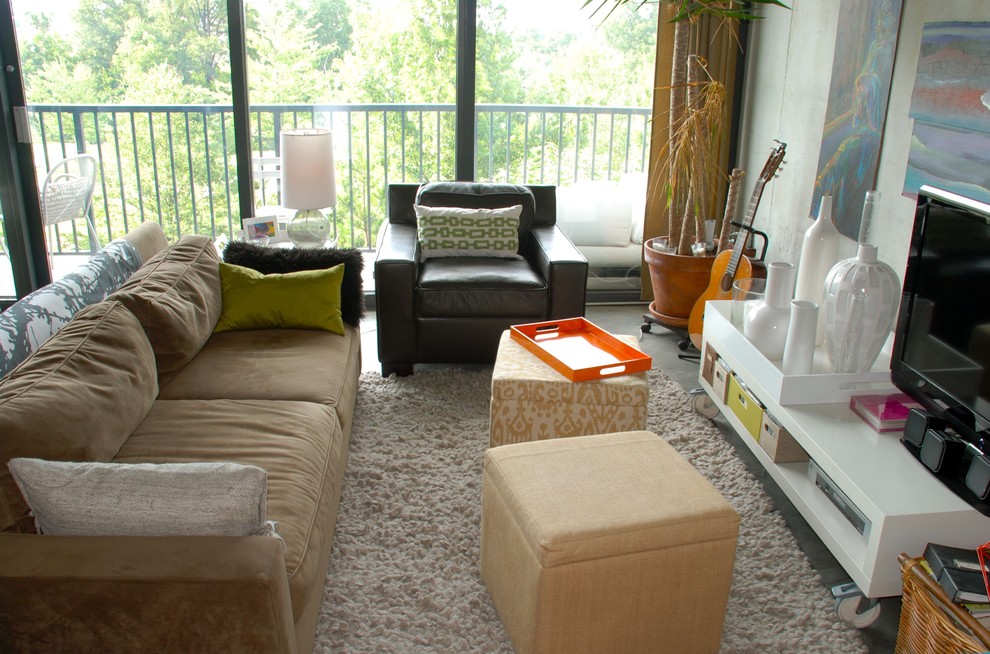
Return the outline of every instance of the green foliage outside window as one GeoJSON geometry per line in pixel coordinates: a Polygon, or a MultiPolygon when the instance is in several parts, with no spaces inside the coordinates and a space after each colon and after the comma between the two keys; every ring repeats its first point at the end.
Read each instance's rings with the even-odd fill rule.
{"type": "MultiPolygon", "coordinates": [[[[70,104],[95,108],[74,114],[68,108],[33,113],[38,163],[42,169],[82,146],[102,162],[93,209],[102,240],[118,237],[143,219],[159,220],[171,238],[185,233],[230,234],[239,228],[237,173],[233,150],[226,0],[80,0],[73,15],[74,35],[58,35],[48,14],[29,14],[30,36],[20,43],[29,105],[70,104]]],[[[332,126],[337,156],[337,207],[333,212],[342,244],[371,248],[384,215],[385,182],[453,178],[454,124],[453,106],[405,111],[391,110],[345,111],[341,104],[453,104],[455,91],[456,3],[452,0],[405,0],[388,4],[365,0],[276,0],[266,3],[246,1],[248,71],[252,109],[252,150],[256,158],[275,155],[278,127],[332,126]]],[[[614,14],[593,41],[539,30],[535,25],[510,25],[501,2],[478,0],[477,103],[488,104],[648,107],[651,99],[656,26],[656,7],[614,14]]],[[[626,162],[613,149],[629,140],[635,145],[648,127],[643,116],[600,119],[592,114],[479,111],[476,163],[478,179],[553,184],[591,177],[612,177],[642,169],[642,156],[626,162]],[[594,170],[588,153],[594,148],[594,170]]],[[[60,227],[61,248],[88,250],[86,231],[60,227]]],[[[276,205],[269,188],[264,200],[276,205]]]]}

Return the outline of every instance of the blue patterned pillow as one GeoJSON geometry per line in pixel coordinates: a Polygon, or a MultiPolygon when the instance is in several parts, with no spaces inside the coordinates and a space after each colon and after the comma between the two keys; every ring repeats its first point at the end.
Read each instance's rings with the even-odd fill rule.
{"type": "Polygon", "coordinates": [[[141,258],[136,247],[126,240],[115,240],[74,271],[62,278],[27,295],[0,314],[0,378],[8,373],[69,322],[80,309],[103,300],[132,275],[141,265],[141,258]]]}

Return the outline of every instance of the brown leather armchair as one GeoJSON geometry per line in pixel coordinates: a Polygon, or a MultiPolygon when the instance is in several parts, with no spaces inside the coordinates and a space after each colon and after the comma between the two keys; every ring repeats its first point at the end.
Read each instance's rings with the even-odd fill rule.
{"type": "Polygon", "coordinates": [[[556,225],[556,197],[554,185],[524,186],[466,182],[435,182],[426,184],[390,184],[388,191],[388,221],[380,237],[375,264],[376,306],[379,356],[383,376],[412,374],[414,363],[493,363],[501,333],[511,325],[584,315],[588,264],[583,256],[556,225]],[[519,259],[479,257],[420,258],[415,205],[495,209],[520,204],[524,207],[519,222],[519,259]]]}

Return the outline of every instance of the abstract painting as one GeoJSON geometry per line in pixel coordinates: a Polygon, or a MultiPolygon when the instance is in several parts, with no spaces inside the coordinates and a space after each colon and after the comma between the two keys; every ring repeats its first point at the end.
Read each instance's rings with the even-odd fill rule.
{"type": "Polygon", "coordinates": [[[832,195],[835,223],[841,234],[858,239],[865,192],[874,188],[891,80],[902,0],[840,0],[840,14],[830,88],[810,216],[817,216],[822,195],[832,195]]]}
{"type": "Polygon", "coordinates": [[[904,195],[915,196],[922,185],[927,184],[990,204],[990,23],[943,22],[926,24],[923,29],[921,46],[910,115],[915,120],[904,187],[904,195]]]}

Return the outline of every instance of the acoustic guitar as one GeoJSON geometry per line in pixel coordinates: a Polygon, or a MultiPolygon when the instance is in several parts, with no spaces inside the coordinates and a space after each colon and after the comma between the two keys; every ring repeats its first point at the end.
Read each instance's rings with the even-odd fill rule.
{"type": "MultiPolygon", "coordinates": [[[[733,249],[721,252],[714,260],[709,285],[693,306],[688,322],[688,331],[691,342],[700,349],[702,337],[705,303],[710,300],[731,300],[733,283],[736,278],[752,277],[752,263],[742,254],[747,239],[746,228],[738,234],[733,249]]],[[[756,183],[742,224],[748,229],[752,223],[766,185],[775,175],[783,160],[786,144],[776,140],[777,145],[770,155],[756,183]]]]}

